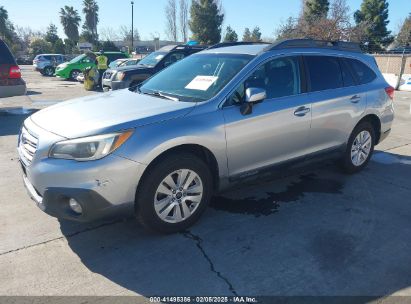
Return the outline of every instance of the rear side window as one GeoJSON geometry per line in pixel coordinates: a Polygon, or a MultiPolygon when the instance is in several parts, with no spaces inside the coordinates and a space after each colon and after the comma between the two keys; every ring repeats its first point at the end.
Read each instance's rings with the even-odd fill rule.
{"type": "Polygon", "coordinates": [[[339,62],[337,58],[329,56],[305,56],[305,60],[306,66],[308,70],[308,74],[312,92],[339,88],[343,87],[343,83],[342,74],[339,62]]]}
{"type": "Polygon", "coordinates": [[[15,60],[13,56],[4,42],[0,40],[0,64],[15,64],[15,60]]]}
{"type": "Polygon", "coordinates": [[[351,59],[344,59],[347,61],[359,83],[360,84],[366,84],[371,82],[377,77],[375,73],[366,65],[360,61],[359,60],[351,59]]]}

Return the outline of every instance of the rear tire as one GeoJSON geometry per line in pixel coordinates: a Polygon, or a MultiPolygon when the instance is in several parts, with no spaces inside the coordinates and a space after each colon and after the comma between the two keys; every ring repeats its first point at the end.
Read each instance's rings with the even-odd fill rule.
{"type": "Polygon", "coordinates": [[[152,167],[140,184],[136,197],[136,214],[137,218],[143,226],[151,230],[162,233],[174,233],[183,231],[193,225],[200,217],[205,210],[210,200],[212,193],[212,176],[207,166],[202,160],[191,154],[185,153],[181,153],[168,156],[152,167]]]}
{"type": "Polygon", "coordinates": [[[49,77],[53,76],[55,71],[53,67],[47,66],[49,67],[45,67],[43,71],[43,75],[49,77]]]}
{"type": "Polygon", "coordinates": [[[369,162],[371,158],[374,151],[375,141],[376,140],[375,131],[371,123],[367,121],[365,121],[358,124],[353,131],[349,139],[346,150],[343,157],[342,162],[342,167],[345,172],[349,174],[353,174],[358,172],[365,168],[369,162]]]}

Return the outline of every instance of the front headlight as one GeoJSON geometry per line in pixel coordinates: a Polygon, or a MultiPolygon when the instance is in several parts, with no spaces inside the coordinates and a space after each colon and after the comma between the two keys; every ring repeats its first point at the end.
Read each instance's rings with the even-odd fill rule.
{"type": "Polygon", "coordinates": [[[100,159],[108,155],[117,149],[126,142],[133,132],[129,130],[121,133],[116,133],[94,136],[59,142],[53,145],[49,152],[49,158],[66,159],[80,161],[88,161],[100,159]]]}
{"type": "Polygon", "coordinates": [[[125,77],[125,73],[123,72],[118,72],[116,75],[116,80],[122,81],[125,77]]]}

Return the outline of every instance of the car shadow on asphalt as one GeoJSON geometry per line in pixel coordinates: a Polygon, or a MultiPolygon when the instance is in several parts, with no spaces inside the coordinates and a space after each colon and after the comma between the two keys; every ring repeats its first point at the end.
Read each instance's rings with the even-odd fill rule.
{"type": "Polygon", "coordinates": [[[0,136],[18,135],[24,120],[34,113],[38,109],[28,109],[20,107],[4,107],[0,109],[0,136]]]}
{"type": "MultiPolygon", "coordinates": [[[[146,296],[221,295],[275,295],[280,296],[339,295],[383,297],[411,286],[411,245],[410,241],[411,229],[411,206],[403,200],[410,195],[411,187],[400,178],[394,178],[410,172],[411,157],[379,152],[366,170],[354,176],[340,174],[333,165],[305,173],[246,185],[213,198],[211,206],[198,224],[184,233],[169,235],[158,235],[145,231],[132,219],[95,223],[91,225],[60,221],[61,229],[73,251],[90,271],[98,274],[130,291],[146,296]]],[[[369,302],[373,298],[356,298],[357,303],[369,302]]]]}

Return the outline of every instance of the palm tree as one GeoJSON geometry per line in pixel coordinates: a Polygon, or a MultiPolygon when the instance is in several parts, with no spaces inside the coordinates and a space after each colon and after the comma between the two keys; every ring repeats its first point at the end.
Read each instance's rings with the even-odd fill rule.
{"type": "Polygon", "coordinates": [[[66,35],[70,40],[74,42],[78,42],[79,38],[79,31],[78,29],[81,19],[79,15],[77,10],[73,9],[75,8],[71,6],[66,6],[63,8],[61,8],[60,12],[60,16],[61,24],[63,25],[64,31],[66,35]]]}
{"type": "Polygon", "coordinates": [[[91,33],[93,37],[94,40],[97,40],[97,25],[99,21],[98,13],[99,9],[99,7],[96,1],[94,0],[83,0],[83,10],[82,10],[85,15],[85,21],[83,27],[83,29],[91,33]]]}

